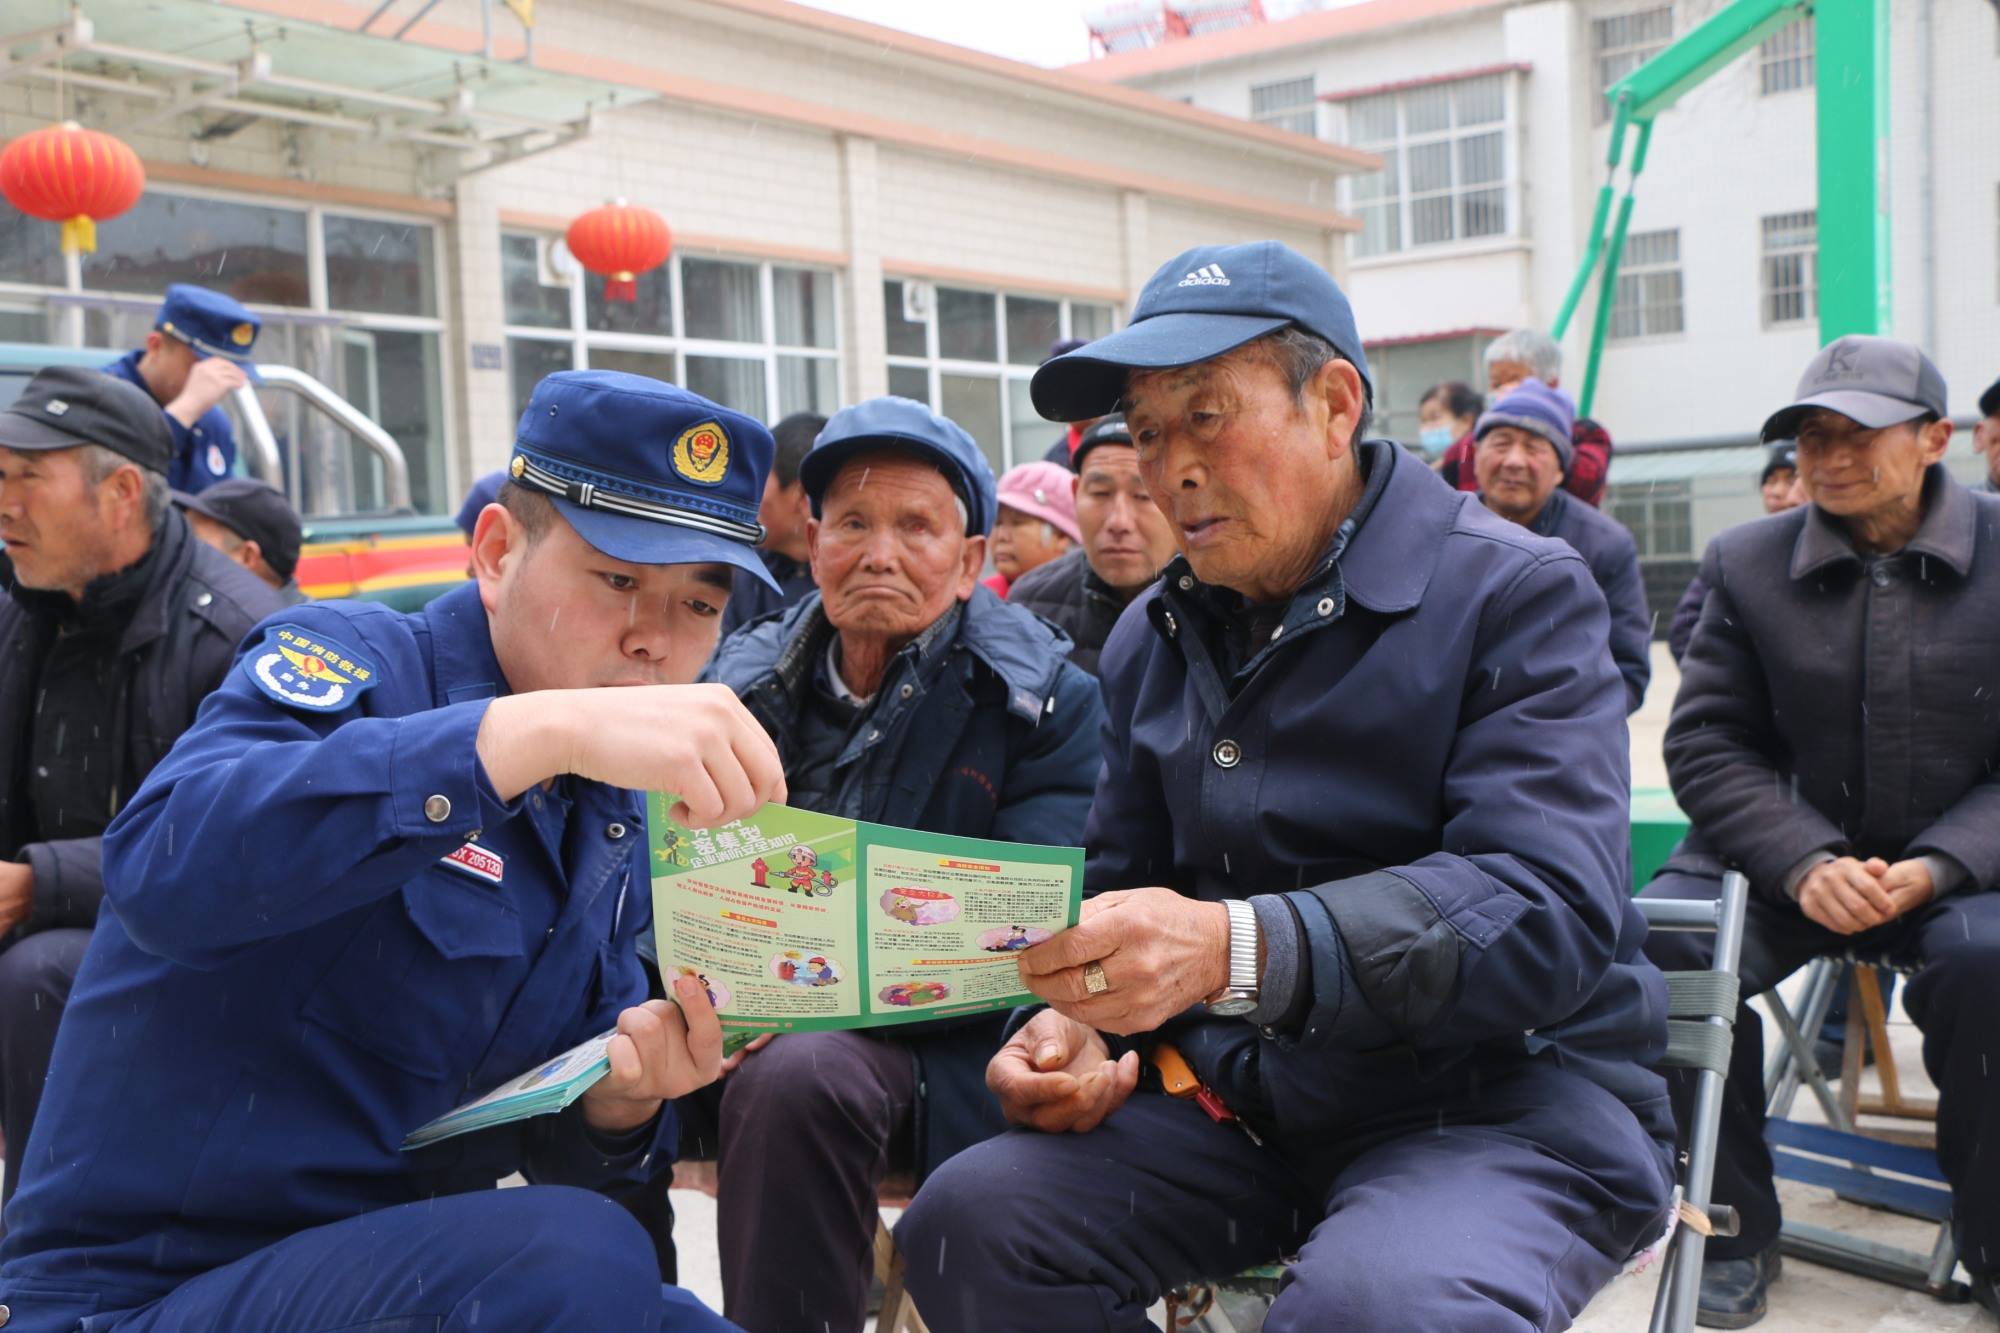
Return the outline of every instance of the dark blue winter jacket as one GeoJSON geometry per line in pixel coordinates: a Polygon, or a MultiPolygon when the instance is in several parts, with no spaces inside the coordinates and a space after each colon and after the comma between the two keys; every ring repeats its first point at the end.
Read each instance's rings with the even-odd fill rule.
{"type": "Polygon", "coordinates": [[[1665,1048],[1665,980],[1640,953],[1646,926],[1629,901],[1627,699],[1608,647],[1605,602],[1577,551],[1495,516],[1390,443],[1363,445],[1366,495],[1272,632],[1260,627],[1239,670],[1222,667],[1245,610],[1236,594],[1201,584],[1181,558],[1124,615],[1104,650],[1105,762],[1086,835],[1088,892],[1162,884],[1206,900],[1278,895],[1288,908],[1304,960],[1289,1018],[1263,1027],[1193,1009],[1161,1029],[1239,1114],[1279,1138],[1355,1131],[1372,1118],[1451,1096],[1494,1067],[1540,1058],[1582,1072],[1623,1099],[1663,1145],[1672,1133],[1661,1080],[1646,1068],[1665,1048]]]}
{"type": "Polygon", "coordinates": [[[1530,529],[1541,535],[1559,538],[1581,554],[1606,601],[1610,616],[1610,652],[1626,687],[1626,711],[1628,715],[1641,707],[1650,677],[1650,644],[1652,627],[1634,539],[1622,524],[1559,490],[1552,494],[1530,529]]]}
{"type": "MultiPolygon", "coordinates": [[[[1072,643],[1054,627],[1022,608],[1009,606],[982,587],[955,612],[956,624],[938,635],[921,637],[896,656],[836,760],[829,790],[814,808],[847,817],[935,832],[1072,847],[1080,842],[1100,762],[1097,744],[1103,713],[1096,681],[1065,659],[1072,643]]],[[[723,643],[703,676],[730,686],[775,740],[789,776],[800,759],[806,696],[835,633],[815,592],[787,611],[747,625],[723,643]]],[[[999,1046],[1003,1015],[898,1027],[892,1039],[913,1047],[920,1095],[917,1160],[920,1178],[953,1153],[1005,1128],[984,1083],[985,1064],[999,1046]]]]}

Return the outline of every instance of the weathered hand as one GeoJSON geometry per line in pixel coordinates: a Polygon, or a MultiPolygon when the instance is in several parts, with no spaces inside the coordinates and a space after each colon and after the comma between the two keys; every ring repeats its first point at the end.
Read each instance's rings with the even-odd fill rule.
{"type": "Polygon", "coordinates": [[[1912,858],[1888,865],[1881,877],[1881,884],[1889,894],[1892,910],[1892,918],[1899,917],[1931,901],[1935,895],[1936,889],[1929,866],[1923,858],[1912,858]]]}
{"type": "Polygon", "coordinates": [[[1037,1014],[1015,1034],[989,1062],[986,1083],[999,1102],[1006,1120],[1048,1133],[1089,1133],[1122,1104],[1138,1084],[1139,1062],[1137,1052],[1129,1052],[1116,1062],[1108,1059],[1108,1047],[1099,1033],[1052,1010],[1037,1014]]]}
{"type": "Polygon", "coordinates": [[[657,1116],[663,1103],[712,1083],[720,1074],[722,1035],[720,1025],[703,987],[695,979],[676,978],[672,987],[677,1003],[654,999],[621,1012],[617,1034],[608,1045],[609,1072],[586,1092],[580,1101],[587,1124],[602,1132],[616,1134],[633,1130],[657,1116]]]}
{"type": "Polygon", "coordinates": [[[1024,985],[1061,1013],[1089,1027],[1123,1035],[1148,1031],[1223,987],[1228,978],[1229,917],[1223,904],[1190,898],[1171,889],[1158,887],[1104,893],[1084,902],[1080,924],[1018,955],[1024,985]],[[1109,989],[1092,996],[1087,988],[1086,967],[1093,962],[1101,966],[1109,989]]]}
{"type": "Polygon", "coordinates": [[[166,407],[167,412],[188,427],[192,427],[207,411],[216,406],[233,391],[247,383],[246,373],[239,365],[223,357],[211,356],[195,362],[180,393],[166,407]]]}
{"type": "Polygon", "coordinates": [[[1842,935],[1859,933],[1890,921],[1896,914],[1888,891],[1881,880],[1890,866],[1878,858],[1863,862],[1853,857],[1841,857],[1814,867],[1799,885],[1798,901],[1806,917],[1842,935]]]}
{"type": "Polygon", "coordinates": [[[30,914],[33,890],[33,872],[30,864],[5,861],[0,861],[0,936],[4,936],[22,924],[30,914]]]}

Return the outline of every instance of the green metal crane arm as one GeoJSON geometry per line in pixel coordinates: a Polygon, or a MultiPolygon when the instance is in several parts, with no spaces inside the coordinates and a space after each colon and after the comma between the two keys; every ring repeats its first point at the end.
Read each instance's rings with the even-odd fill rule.
{"type": "Polygon", "coordinates": [[[1594,276],[1601,274],[1597,308],[1588,349],[1579,410],[1586,415],[1591,410],[1619,265],[1633,207],[1637,178],[1643,170],[1654,118],[1694,87],[1777,30],[1810,14],[1813,0],[1736,0],[1613,85],[1606,94],[1615,115],[1607,149],[1607,173],[1596,203],[1584,255],[1555,320],[1553,335],[1562,339],[1594,276]],[[1618,170],[1624,160],[1627,134],[1637,128],[1623,199],[1608,237],[1605,228],[1611,219],[1618,170]]]}

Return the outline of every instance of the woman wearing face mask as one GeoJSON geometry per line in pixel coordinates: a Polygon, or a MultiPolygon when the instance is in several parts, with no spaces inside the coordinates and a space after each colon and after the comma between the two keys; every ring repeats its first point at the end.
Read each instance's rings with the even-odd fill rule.
{"type": "Polygon", "coordinates": [[[1483,406],[1481,396],[1464,382],[1450,381],[1435,385],[1424,394],[1418,407],[1419,437],[1423,451],[1450,484],[1456,487],[1456,460],[1447,463],[1446,456],[1456,442],[1468,437],[1483,406]]]}

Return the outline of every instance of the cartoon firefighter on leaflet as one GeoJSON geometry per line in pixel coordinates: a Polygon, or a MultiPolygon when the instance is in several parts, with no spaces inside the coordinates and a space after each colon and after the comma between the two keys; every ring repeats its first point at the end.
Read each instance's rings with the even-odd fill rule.
{"type": "MultiPolygon", "coordinates": [[[[830,896],[837,882],[831,871],[818,869],[818,852],[810,846],[799,844],[787,849],[792,868],[780,872],[788,892],[813,896],[830,896]]],[[[770,888],[768,880],[771,866],[760,856],[751,865],[754,885],[759,888],[770,888]]]]}

